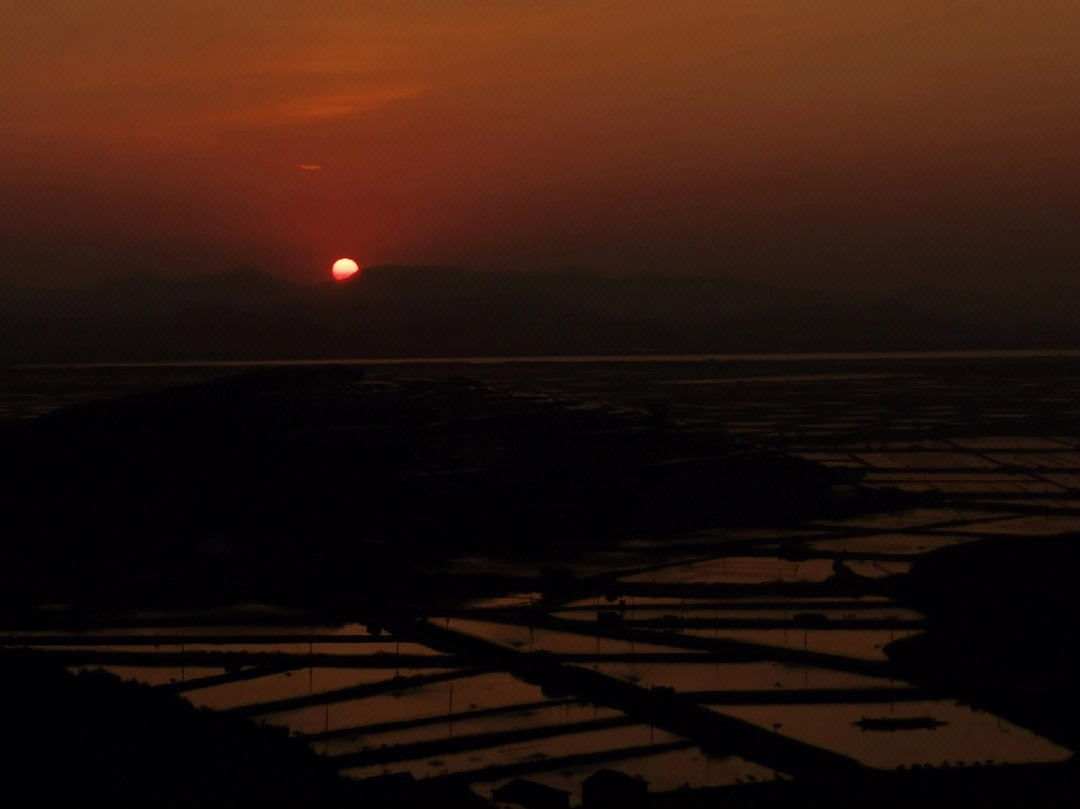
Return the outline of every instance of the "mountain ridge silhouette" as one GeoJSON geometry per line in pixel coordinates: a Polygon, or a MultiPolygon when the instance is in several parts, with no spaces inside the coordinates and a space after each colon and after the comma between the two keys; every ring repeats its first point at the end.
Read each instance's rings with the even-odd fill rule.
{"type": "Polygon", "coordinates": [[[914,287],[874,295],[784,287],[721,276],[643,274],[615,277],[578,270],[523,273],[421,265],[378,265],[344,282],[329,281],[305,285],[245,265],[222,273],[172,279],[142,272],[73,289],[0,287],[0,362],[202,359],[288,359],[358,357],[562,355],[591,354],[1014,349],[1072,348],[1080,345],[1080,294],[1064,287],[998,293],[914,287]]]}

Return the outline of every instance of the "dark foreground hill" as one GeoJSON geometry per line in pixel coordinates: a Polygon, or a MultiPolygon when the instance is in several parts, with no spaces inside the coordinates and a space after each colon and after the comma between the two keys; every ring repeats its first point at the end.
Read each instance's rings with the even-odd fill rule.
{"type": "Polygon", "coordinates": [[[290,737],[286,728],[261,726],[229,713],[198,709],[176,695],[145,685],[125,681],[101,670],[74,674],[29,652],[0,650],[0,714],[7,742],[2,793],[21,806],[116,807],[354,807],[454,805],[464,807],[491,806],[463,785],[441,783],[436,793],[429,784],[398,781],[391,801],[378,787],[340,777],[331,761],[315,754],[304,741],[290,737]]]}
{"type": "Polygon", "coordinates": [[[1077,597],[1076,580],[1080,535],[1068,534],[1051,537],[994,538],[974,544],[941,549],[917,561],[896,592],[901,599],[928,616],[928,632],[899,640],[887,647],[888,655],[911,679],[963,695],[969,703],[1033,729],[1073,750],[1080,746],[1080,686],[1076,674],[1077,650],[1080,646],[1080,601],[1077,597]]]}
{"type": "Polygon", "coordinates": [[[738,443],[719,432],[689,429],[670,422],[660,406],[641,412],[541,395],[516,394],[460,379],[420,380],[367,379],[354,367],[309,367],[263,371],[121,400],[83,404],[36,420],[0,424],[4,458],[2,515],[8,539],[2,549],[5,598],[13,605],[56,601],[161,600],[200,603],[229,599],[332,601],[341,597],[380,599],[397,588],[416,562],[473,553],[504,556],[577,554],[627,534],[667,534],[732,522],[779,523],[813,513],[865,507],[845,472],[738,443]]]}

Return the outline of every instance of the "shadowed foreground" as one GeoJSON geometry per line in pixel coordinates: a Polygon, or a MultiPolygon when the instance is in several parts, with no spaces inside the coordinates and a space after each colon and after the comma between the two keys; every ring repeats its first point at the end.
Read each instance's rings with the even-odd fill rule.
{"type": "MultiPolygon", "coordinates": [[[[8,743],[5,789],[20,792],[29,803],[42,806],[283,807],[318,806],[385,806],[382,796],[365,785],[340,777],[332,764],[281,728],[261,726],[228,713],[200,710],[175,695],[98,671],[74,675],[29,653],[3,652],[0,658],[0,716],[8,743]]],[[[433,803],[432,787],[418,784],[397,787],[398,797],[408,806],[438,805],[444,800],[461,807],[489,805],[466,788],[444,783],[439,786],[440,801],[433,803]]]]}
{"type": "MultiPolygon", "coordinates": [[[[1075,689],[1071,664],[1078,626],[1071,579],[1080,514],[1071,483],[1080,461],[1074,427],[1024,422],[1052,438],[920,438],[907,414],[904,440],[889,440],[806,431],[803,460],[727,437],[727,419],[674,421],[639,393],[623,409],[547,394],[520,395],[466,380],[369,380],[352,368],[267,372],[62,412],[0,433],[10,457],[35,460],[6,470],[13,497],[3,505],[15,540],[6,546],[8,645],[37,647],[37,660],[71,668],[102,665],[157,685],[156,699],[178,695],[232,718],[286,724],[302,743],[329,757],[311,765],[361,779],[347,794],[351,805],[468,805],[463,781],[487,797],[509,778],[576,789],[585,806],[762,806],[1061,805],[1077,793],[1075,689]],[[583,784],[608,767],[650,789],[631,799],[591,801],[583,784]],[[862,472],[869,484],[898,481],[910,494],[851,486],[862,472]]],[[[11,737],[41,739],[34,764],[101,748],[112,782],[97,783],[91,754],[67,768],[71,779],[34,789],[114,803],[147,803],[176,777],[168,743],[126,752],[145,735],[130,716],[151,715],[162,740],[186,731],[190,718],[88,677],[26,674],[6,690],[44,708],[12,708],[11,737]],[[89,732],[71,734],[54,705],[84,719],[89,732]]],[[[858,375],[851,404],[829,419],[877,413],[882,381],[858,375]]],[[[837,409],[834,376],[793,417],[837,409]]],[[[565,380],[586,398],[608,396],[589,369],[565,380]]],[[[1009,414],[1008,406],[979,386],[959,398],[1009,414]]],[[[336,790],[316,778],[302,802],[336,803],[336,790]]],[[[256,790],[236,802],[270,806],[292,786],[266,797],[256,790]]],[[[987,430],[964,404],[962,430],[987,430]]],[[[182,786],[177,792],[193,803],[221,803],[182,786]]],[[[273,775],[306,769],[309,751],[273,775]]],[[[227,748],[205,770],[234,763],[227,748]]]]}

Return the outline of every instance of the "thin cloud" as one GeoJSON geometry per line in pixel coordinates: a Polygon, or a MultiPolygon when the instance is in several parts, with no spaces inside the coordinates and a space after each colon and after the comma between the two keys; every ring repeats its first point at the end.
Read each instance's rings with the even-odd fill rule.
{"type": "Polygon", "coordinates": [[[414,98],[425,92],[425,87],[373,87],[348,93],[295,98],[225,111],[219,114],[205,116],[209,123],[227,127],[254,128],[294,125],[367,113],[402,100],[414,98]]]}

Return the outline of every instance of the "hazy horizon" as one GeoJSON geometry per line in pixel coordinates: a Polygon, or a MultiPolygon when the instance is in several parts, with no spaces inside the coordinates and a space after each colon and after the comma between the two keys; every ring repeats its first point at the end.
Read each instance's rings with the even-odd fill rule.
{"type": "Polygon", "coordinates": [[[365,270],[417,269],[452,272],[458,271],[493,276],[541,278],[547,276],[556,279],[570,274],[610,281],[641,279],[689,279],[726,281],[735,284],[757,285],[788,291],[818,292],[858,298],[910,294],[927,292],[1007,294],[1011,292],[1048,292],[1080,288],[1080,282],[1070,277],[1036,279],[1034,283],[1024,275],[993,278],[973,288],[948,279],[935,283],[935,279],[901,278],[877,284],[866,283],[855,286],[833,283],[814,284],[796,279],[771,280],[744,276],[733,272],[677,272],[661,270],[643,270],[630,273],[605,272],[577,266],[521,268],[467,266],[447,264],[406,264],[399,261],[361,267],[356,277],[342,281],[334,280],[327,266],[325,274],[302,277],[245,263],[216,266],[193,266],[183,269],[123,267],[99,276],[51,276],[39,274],[25,277],[17,276],[0,281],[0,287],[40,291],[75,292],[117,283],[149,281],[181,284],[230,276],[235,273],[253,272],[272,280],[308,289],[319,287],[346,289],[348,284],[359,284],[365,270]]]}

